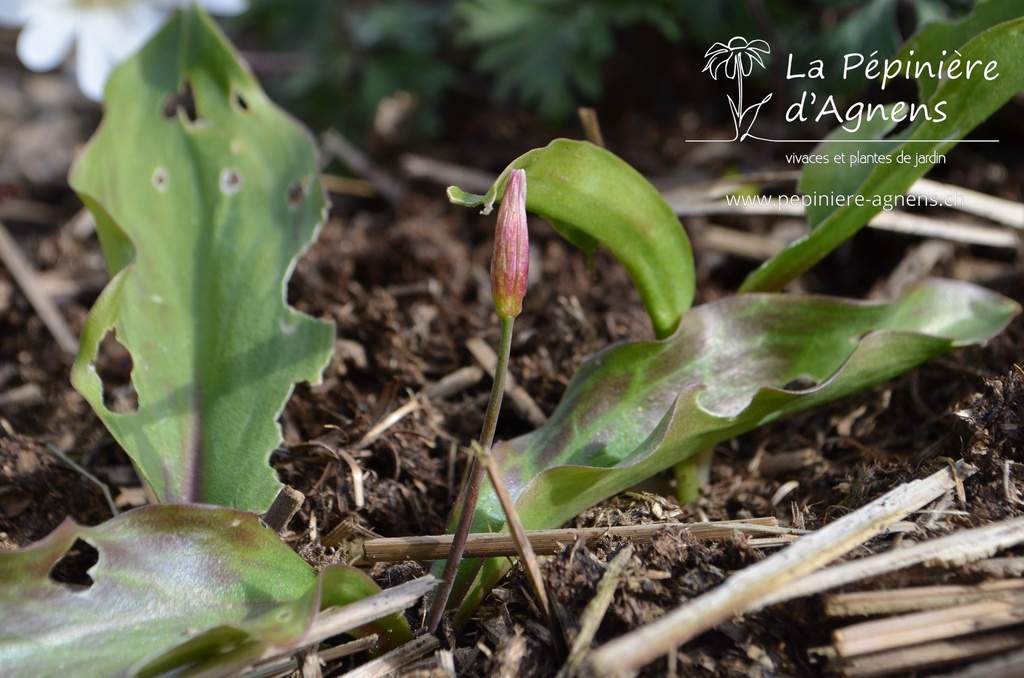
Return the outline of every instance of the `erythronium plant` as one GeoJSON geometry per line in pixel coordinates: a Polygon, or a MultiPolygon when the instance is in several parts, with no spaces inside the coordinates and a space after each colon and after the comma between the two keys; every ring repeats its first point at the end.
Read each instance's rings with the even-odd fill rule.
{"type": "MultiPolygon", "coordinates": [[[[0,624],[0,666],[8,659],[40,675],[66,672],[67,653],[92,609],[117,609],[153,592],[170,595],[142,608],[169,610],[148,620],[146,637],[159,636],[157,644],[116,643],[113,658],[89,647],[98,674],[128,672],[158,657],[161,668],[201,663],[214,654],[247,661],[253,647],[295,648],[317,607],[311,600],[347,601],[373,592],[372,582],[356,574],[316,576],[302,560],[254,522],[280,487],[266,460],[281,436],[275,421],[296,380],[317,381],[334,343],[332,327],[296,312],[284,302],[284,286],[297,258],[316,235],[326,206],[309,137],[269,101],[210,20],[194,6],[170,22],[143,51],[114,72],[108,85],[106,119],[73,173],[72,182],[93,214],[112,278],[87,320],[72,379],[131,457],[159,501],[189,503],[134,511],[99,528],[62,527],[49,542],[0,558],[0,570],[9,573],[1,599],[31,613],[49,642],[42,646],[0,624]],[[102,338],[114,333],[133,356],[137,410],[117,413],[106,406],[95,365],[102,338]],[[93,544],[99,554],[89,594],[76,600],[50,582],[48,572],[76,537],[93,544]],[[146,549],[178,538],[179,567],[158,567],[140,553],[124,558],[121,532],[146,549]],[[212,605],[243,617],[189,608],[193,587],[208,580],[229,585],[210,594],[212,605]],[[85,605],[63,623],[51,623],[71,601],[85,605]],[[303,621],[283,639],[275,625],[297,616],[303,621]],[[221,503],[236,510],[197,506],[197,502],[221,503]]],[[[1012,301],[968,284],[936,281],[921,283],[887,304],[772,294],[742,295],[690,310],[694,289],[692,253],[681,225],[653,187],[615,155],[586,143],[561,140],[518,159],[484,197],[449,191],[456,203],[489,206],[524,174],[530,184],[525,205],[586,251],[607,246],[630,272],[650,315],[657,340],[612,347],[584,364],[548,423],[533,433],[493,447],[526,527],[555,526],[593,503],[743,431],[883,381],[943,352],[994,336],[1019,309],[1012,301]],[[784,387],[796,378],[810,378],[816,385],[799,391],[784,387]]],[[[507,567],[506,561],[468,563],[456,588],[462,620],[507,567]]],[[[797,246],[756,273],[745,289],[783,282],[826,249],[797,246]]],[[[1008,90],[1001,81],[996,96],[951,110],[958,135],[977,123],[1008,90]]],[[[818,234],[848,233],[871,215],[864,210],[830,216],[815,227],[818,234]]],[[[988,29],[1001,50],[1019,54],[1021,25],[1011,21],[988,29]]],[[[475,529],[500,529],[503,519],[492,494],[484,493],[474,523],[475,529]]],[[[862,185],[877,192],[907,180],[880,167],[862,185]]],[[[395,617],[386,624],[385,636],[398,643],[409,636],[406,623],[395,617]]],[[[126,612],[98,634],[128,634],[134,616],[126,612]]],[[[513,312],[496,296],[499,312],[513,312]]],[[[986,53],[971,41],[963,49],[986,53]]]]}
{"type": "MultiPolygon", "coordinates": [[[[492,388],[479,441],[481,448],[489,448],[493,443],[497,421],[503,397],[515,318],[522,312],[522,302],[527,290],[529,273],[529,243],[526,208],[527,185],[525,171],[515,168],[509,173],[501,205],[498,214],[493,256],[490,269],[492,294],[500,324],[500,344],[492,388]]],[[[453,587],[457,568],[462,558],[478,501],[485,467],[475,455],[471,462],[466,482],[454,512],[457,518],[452,545],[444,567],[441,583],[427,620],[427,628],[432,633],[436,630],[453,587]]]]}
{"type": "MultiPolygon", "coordinates": [[[[147,676],[185,670],[175,675],[224,675],[250,664],[265,653],[300,649],[321,608],[347,604],[380,592],[369,576],[349,568],[330,568],[319,574],[257,519],[281,488],[267,459],[281,438],[276,419],[297,380],[318,381],[333,347],[333,325],[301,314],[285,304],[285,285],[298,257],[313,240],[325,216],[327,200],[319,185],[314,146],[307,132],[271,103],[211,19],[194,6],[173,18],[141,51],[114,72],[106,89],[104,121],[75,166],[70,181],[96,219],[98,236],[112,277],[87,318],[71,379],[127,452],[160,505],[134,510],[94,528],[66,523],[41,542],[17,552],[0,553],[0,660],[5,675],[147,676]],[[109,410],[95,364],[103,337],[113,334],[131,354],[138,405],[134,412],[109,410]],[[76,590],[52,580],[51,571],[79,539],[98,553],[87,590],[76,590]]],[[[400,614],[389,614],[374,625],[382,649],[409,641],[410,627],[400,614]]]]}
{"type": "MultiPolygon", "coordinates": [[[[968,283],[931,280],[906,288],[898,298],[882,305],[825,297],[803,297],[762,293],[781,289],[857,231],[931,166],[895,162],[803,172],[802,190],[863,195],[863,202],[808,211],[811,232],[759,267],[741,286],[741,294],[690,310],[694,285],[692,254],[683,228],[657,191],[621,159],[586,142],[559,140],[514,160],[485,195],[471,195],[451,186],[448,192],[452,203],[489,208],[503,194],[510,171],[525,170],[530,188],[526,209],[546,218],[561,235],[588,252],[605,245],[628,270],[649,312],[657,341],[622,344],[595,355],[578,370],[548,423],[530,434],[494,445],[493,452],[525,527],[532,529],[555,527],[595,503],[671,466],[680,465],[686,477],[705,476],[710,459],[700,451],[753,428],[885,381],[958,346],[982,342],[996,335],[1021,309],[1014,301],[968,283]],[[797,380],[814,383],[807,389],[786,388],[797,380]]],[[[958,44],[963,58],[1003,64],[998,79],[921,80],[921,101],[946,101],[944,120],[921,118],[875,152],[945,152],[1024,87],[1024,25],[1022,0],[981,3],[970,18],[926,27],[900,51],[926,59],[958,44]]],[[[505,559],[464,562],[453,598],[462,601],[455,623],[462,623],[510,566],[505,559]]],[[[492,491],[482,493],[473,530],[499,531],[505,519],[492,491]]],[[[835,136],[844,135],[844,151],[859,150],[850,140],[878,140],[892,128],[875,119],[854,133],[838,131],[824,143],[826,153],[835,136]]],[[[747,72],[746,53],[722,48],[717,67],[732,67],[737,77],[747,72]]]]}
{"type": "MultiPolygon", "coordinates": [[[[556,527],[589,506],[679,462],[695,464],[701,450],[764,424],[885,381],[953,348],[987,340],[999,332],[1020,309],[1015,302],[968,283],[931,280],[913,286],[889,303],[873,304],[833,298],[759,294],[741,294],[688,311],[694,282],[690,248],[681,225],[655,189],[618,157],[586,142],[557,140],[514,161],[485,195],[470,195],[452,186],[448,197],[458,205],[488,207],[502,194],[511,171],[525,170],[530,188],[527,209],[548,219],[559,233],[589,249],[603,243],[630,271],[651,316],[658,341],[622,344],[595,355],[580,368],[548,422],[533,433],[495,445],[493,451],[527,529],[556,527]],[[788,383],[809,378],[814,386],[802,389],[787,388],[788,383]]],[[[461,623],[509,567],[505,559],[464,563],[454,598],[463,600],[456,622],[461,623]]],[[[476,531],[499,531],[505,520],[492,491],[482,494],[473,526],[476,531]]],[[[774,259],[759,269],[772,271],[774,259]]]]}

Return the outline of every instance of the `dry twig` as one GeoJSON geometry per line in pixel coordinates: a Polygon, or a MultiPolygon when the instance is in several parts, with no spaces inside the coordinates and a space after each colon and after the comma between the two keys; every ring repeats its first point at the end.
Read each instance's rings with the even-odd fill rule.
{"type": "Polygon", "coordinates": [[[400,647],[345,674],[343,678],[382,678],[399,672],[408,665],[440,647],[438,639],[433,634],[424,634],[400,647]]]}
{"type": "Polygon", "coordinates": [[[924,563],[931,565],[957,565],[990,557],[996,552],[1024,541],[1024,516],[1014,519],[959,532],[874,556],[852,561],[794,580],[763,599],[761,607],[790,599],[810,595],[856,581],[924,563]]]}
{"type": "MultiPolygon", "coordinates": [[[[774,597],[774,591],[806,576],[882,532],[886,526],[921,508],[955,487],[955,480],[947,468],[927,478],[904,484],[854,512],[799,540],[791,546],[735,574],[721,586],[692,600],[656,621],[609,642],[591,654],[583,668],[592,675],[613,676],[626,675],[733,616],[757,610],[774,597]]],[[[967,468],[962,465],[958,470],[965,476],[967,468]]]]}
{"type": "MultiPolygon", "coordinates": [[[[928,217],[893,210],[880,212],[867,225],[881,230],[979,245],[1012,249],[1016,248],[1019,242],[1018,234],[1006,229],[928,217]]],[[[798,204],[781,204],[777,198],[768,198],[762,203],[752,204],[717,202],[669,202],[678,216],[691,216],[721,214],[752,216],[779,216],[804,217],[804,207],[798,204]]]]}
{"type": "Polygon", "coordinates": [[[555,647],[561,650],[560,654],[564,657],[564,638],[552,611],[544,582],[536,556],[520,520],[514,501],[508,490],[501,472],[489,450],[475,445],[477,457],[484,467],[496,493],[506,518],[506,523],[515,544],[516,550],[538,602],[540,610],[546,621],[555,647]]]}
{"type": "MultiPolygon", "coordinates": [[[[405,610],[436,586],[436,579],[430,574],[399,585],[340,608],[332,608],[320,613],[304,638],[305,648],[314,648],[324,640],[360,627],[390,614],[405,610]]],[[[262,656],[254,669],[244,675],[249,678],[277,675],[283,670],[288,670],[295,665],[294,656],[297,652],[293,650],[285,653],[270,650],[262,656]]],[[[331,650],[325,650],[319,655],[327,660],[333,655],[331,650]]],[[[400,647],[395,652],[414,645],[417,640],[400,647]]],[[[364,675],[384,675],[374,673],[364,675]]]]}
{"type": "Polygon", "coordinates": [[[850,657],[875,653],[930,642],[949,639],[1024,623],[1024,594],[1018,593],[1001,600],[988,600],[936,610],[929,610],[869,621],[849,626],[835,631],[833,637],[837,654],[841,657],[850,657]]]}
{"type": "Polygon", "coordinates": [[[51,298],[44,294],[36,282],[37,274],[12,237],[4,224],[0,222],[0,259],[7,268],[36,312],[65,354],[72,357],[78,353],[78,341],[73,334],[51,298]]]}
{"type": "Polygon", "coordinates": [[[849,592],[831,595],[825,600],[825,614],[831,617],[858,617],[888,615],[928,610],[989,600],[1001,600],[1013,595],[1024,593],[1024,580],[1001,580],[974,585],[948,585],[918,586],[905,589],[849,592]]]}
{"type": "MultiPolygon", "coordinates": [[[[553,555],[565,545],[580,539],[588,543],[606,536],[612,536],[636,539],[648,539],[660,534],[675,530],[685,532],[698,539],[717,540],[725,539],[737,533],[745,535],[788,535],[803,534],[807,532],[778,526],[777,519],[770,517],[744,520],[697,523],[660,523],[600,528],[560,529],[527,531],[526,535],[535,553],[539,555],[553,555]]],[[[393,562],[405,560],[435,560],[446,558],[453,535],[366,539],[354,545],[352,563],[358,565],[380,562],[393,562]]],[[[465,557],[509,557],[517,555],[512,536],[506,533],[477,533],[469,536],[465,557]]]]}
{"type": "MultiPolygon", "coordinates": [[[[996,653],[1004,653],[1019,647],[1021,643],[1020,632],[1010,631],[1001,633],[987,634],[975,637],[936,641],[872,654],[841,659],[836,656],[833,648],[822,648],[813,650],[814,654],[827,658],[831,669],[850,678],[864,678],[878,676],[916,674],[923,670],[963,662],[972,658],[986,657],[996,653]]],[[[957,675],[978,678],[995,678],[1001,675],[1007,678],[1017,678],[1021,673],[998,674],[965,672],[957,675]]],[[[952,674],[944,674],[944,678],[952,678],[952,674]]]]}
{"type": "MultiPolygon", "coordinates": [[[[319,658],[325,662],[334,660],[371,649],[376,646],[379,637],[373,634],[318,652],[319,658]]],[[[243,674],[240,678],[268,678],[289,675],[298,668],[295,657],[288,657],[267,662],[252,670],[243,674]]]]}
{"type": "Polygon", "coordinates": [[[586,139],[595,145],[602,148],[606,148],[597,113],[595,109],[591,107],[580,107],[577,111],[578,117],[583,128],[586,139]]]}
{"type": "Polygon", "coordinates": [[[324,153],[337,158],[353,171],[371,182],[379,194],[392,203],[400,201],[408,190],[401,181],[379,168],[367,157],[363,151],[351,143],[336,130],[329,130],[321,136],[321,147],[324,153]]]}

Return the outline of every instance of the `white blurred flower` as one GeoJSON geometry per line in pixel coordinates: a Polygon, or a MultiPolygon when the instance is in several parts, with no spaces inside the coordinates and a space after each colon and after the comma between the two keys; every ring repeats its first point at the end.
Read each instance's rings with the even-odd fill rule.
{"type": "MultiPolygon", "coordinates": [[[[42,71],[53,69],[61,63],[73,45],[77,46],[77,78],[80,89],[95,102],[101,100],[105,83],[113,67],[133,54],[159,30],[170,13],[189,4],[191,0],[0,0],[0,25],[16,27],[24,26],[17,44],[17,52],[21,61],[31,70],[42,71]]],[[[212,14],[229,15],[241,13],[247,9],[248,0],[199,0],[199,4],[212,14]]]]}

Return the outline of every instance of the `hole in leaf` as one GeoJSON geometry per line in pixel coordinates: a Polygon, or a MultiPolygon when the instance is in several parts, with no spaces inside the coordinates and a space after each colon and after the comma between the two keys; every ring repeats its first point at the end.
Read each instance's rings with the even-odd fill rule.
{"type": "Polygon", "coordinates": [[[164,117],[169,120],[175,119],[178,115],[179,110],[183,112],[186,118],[191,122],[195,122],[198,118],[195,102],[190,84],[186,80],[180,90],[169,95],[165,100],[162,109],[164,117]]]}
{"type": "Polygon", "coordinates": [[[245,98],[237,92],[233,92],[233,98],[236,108],[242,111],[248,111],[249,107],[247,102],[245,98]]]}
{"type": "Polygon", "coordinates": [[[81,539],[76,539],[70,548],[59,561],[53,565],[48,574],[49,578],[55,582],[69,585],[73,588],[87,588],[92,586],[94,581],[87,571],[98,562],[99,552],[90,544],[81,539]]]}
{"type": "Polygon", "coordinates": [[[158,192],[163,193],[167,190],[169,183],[169,175],[165,167],[157,167],[154,171],[152,178],[152,183],[158,192]]]}
{"type": "Polygon", "coordinates": [[[243,176],[238,170],[231,168],[226,168],[221,171],[219,182],[219,187],[221,192],[226,195],[232,195],[236,193],[241,189],[243,182],[243,176]]]}
{"type": "Polygon", "coordinates": [[[802,375],[788,382],[784,387],[785,390],[794,391],[801,391],[814,388],[818,385],[818,381],[814,378],[808,375],[802,375]]]}
{"type": "Polygon", "coordinates": [[[299,181],[293,182],[286,188],[286,197],[288,205],[291,210],[295,210],[308,196],[310,191],[310,177],[308,176],[299,181]]]}
{"type": "Polygon", "coordinates": [[[131,379],[133,364],[131,353],[117,340],[114,332],[109,332],[101,342],[96,363],[96,371],[103,383],[104,403],[111,411],[125,414],[138,412],[138,397],[131,379]]]}

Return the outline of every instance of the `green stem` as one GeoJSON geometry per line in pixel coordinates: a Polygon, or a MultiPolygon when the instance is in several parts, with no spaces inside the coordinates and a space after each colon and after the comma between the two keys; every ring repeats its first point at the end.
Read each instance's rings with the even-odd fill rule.
{"type": "Polygon", "coordinates": [[[713,457],[713,447],[701,451],[688,458],[681,461],[674,466],[674,473],[677,481],[676,496],[680,504],[687,504],[697,500],[701,493],[701,486],[709,484],[711,468],[713,457]]]}
{"type": "MultiPolygon", "coordinates": [[[[471,461],[468,478],[455,510],[459,512],[459,518],[438,591],[429,613],[426,626],[430,634],[436,631],[452,590],[470,532],[484,473],[483,466],[474,455],[471,461]]],[[[498,417],[503,397],[511,345],[514,317],[502,317],[500,343],[491,392],[479,441],[482,448],[490,448],[493,442],[498,417]]]]}

